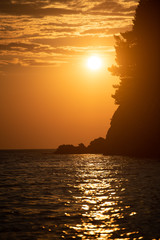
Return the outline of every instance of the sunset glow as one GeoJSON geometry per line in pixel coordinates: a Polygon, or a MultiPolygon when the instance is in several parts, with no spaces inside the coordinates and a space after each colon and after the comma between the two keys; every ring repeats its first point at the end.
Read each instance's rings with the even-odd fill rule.
{"type": "Polygon", "coordinates": [[[92,1],[88,0],[84,1],[65,1],[59,0],[55,1],[39,0],[17,0],[13,1],[5,0],[0,0],[0,9],[1,23],[0,30],[1,34],[0,45],[0,99],[1,103],[0,110],[0,134],[1,132],[0,145],[0,149],[17,148],[56,148],[63,143],[68,143],[77,144],[80,142],[87,144],[93,139],[99,136],[105,136],[107,130],[110,124],[110,120],[115,108],[114,102],[111,97],[113,90],[112,85],[116,82],[108,71],[108,67],[114,64],[115,55],[114,44],[114,34],[118,34],[131,28],[135,10],[138,0],[128,1],[108,1],[98,0],[92,1]]]}
{"type": "Polygon", "coordinates": [[[0,239],[23,240],[79,239],[83,240],[146,239],[160,239],[160,173],[160,149],[159,145],[160,127],[160,0],[17,0],[0,0],[0,143],[0,163],[1,175],[0,198],[2,213],[0,229],[1,229],[0,239]]]}
{"type": "Polygon", "coordinates": [[[92,71],[99,70],[102,66],[102,61],[100,57],[98,56],[92,56],[88,58],[87,65],[89,69],[94,70],[92,71]]]}

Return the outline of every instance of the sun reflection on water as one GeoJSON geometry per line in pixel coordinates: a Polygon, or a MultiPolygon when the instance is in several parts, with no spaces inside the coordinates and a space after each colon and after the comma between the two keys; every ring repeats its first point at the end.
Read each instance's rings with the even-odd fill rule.
{"type": "MultiPolygon", "coordinates": [[[[123,219],[125,214],[131,217],[137,213],[135,212],[130,212],[130,205],[124,205],[121,195],[125,192],[125,188],[121,184],[121,180],[117,178],[112,178],[109,169],[108,172],[108,177],[104,175],[104,171],[98,166],[96,169],[93,163],[88,166],[92,168],[90,172],[88,167],[86,170],[81,171],[81,179],[78,178],[75,185],[73,186],[79,194],[73,196],[75,207],[75,211],[68,213],[68,216],[73,216],[73,212],[78,211],[80,214],[78,223],[66,224],[66,229],[69,229],[64,232],[63,238],[67,239],[67,234],[72,234],[72,238],[81,239],[96,239],[100,240],[111,239],[119,239],[119,231],[121,238],[126,239],[130,239],[129,236],[132,235],[137,234],[137,232],[132,232],[124,235],[125,228],[120,227],[117,221],[123,219]]],[[[139,237],[134,239],[140,239],[139,237]]]]}
{"type": "Polygon", "coordinates": [[[17,239],[58,240],[62,239],[69,240],[73,239],[80,240],[93,240],[146,239],[155,240],[160,238],[159,232],[160,226],[159,216],[160,214],[160,176],[159,172],[160,168],[160,160],[138,159],[115,156],[89,155],[65,155],[59,156],[42,152],[13,152],[7,151],[4,156],[4,161],[0,162],[2,167],[1,180],[1,192],[0,196],[1,200],[1,239],[17,239]]]}

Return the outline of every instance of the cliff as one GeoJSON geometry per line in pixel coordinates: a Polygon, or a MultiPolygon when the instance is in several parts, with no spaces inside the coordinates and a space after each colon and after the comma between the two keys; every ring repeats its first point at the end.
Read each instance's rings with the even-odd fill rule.
{"type": "Polygon", "coordinates": [[[55,152],[57,154],[89,154],[87,153],[94,154],[98,154],[103,153],[103,152],[105,148],[105,139],[101,137],[100,137],[96,139],[95,139],[92,141],[90,143],[87,147],[82,143],[77,146],[69,145],[60,145],[55,152]]]}
{"type": "Polygon", "coordinates": [[[104,153],[107,154],[125,155],[151,157],[160,157],[160,30],[159,26],[160,18],[160,1],[156,0],[141,0],[137,8],[132,30],[125,33],[122,33],[116,37],[116,59],[117,65],[110,69],[113,74],[119,76],[120,82],[113,96],[118,107],[112,118],[110,128],[107,133],[104,153]]]}

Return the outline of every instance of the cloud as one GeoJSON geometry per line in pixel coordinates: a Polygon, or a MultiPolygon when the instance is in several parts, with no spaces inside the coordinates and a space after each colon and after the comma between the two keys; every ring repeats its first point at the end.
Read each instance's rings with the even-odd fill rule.
{"type": "Polygon", "coordinates": [[[46,32],[51,33],[51,32],[64,33],[72,33],[76,31],[76,28],[67,28],[63,27],[65,28],[45,28],[41,29],[42,32],[46,32]]]}
{"type": "Polygon", "coordinates": [[[64,28],[68,27],[72,28],[70,27],[79,27],[83,24],[81,23],[72,23],[62,22],[58,23],[54,22],[47,22],[49,23],[45,23],[41,25],[46,26],[60,27],[64,27],[64,28]]]}
{"type": "Polygon", "coordinates": [[[131,28],[130,24],[129,26],[122,27],[118,28],[119,27],[115,28],[112,27],[108,28],[103,28],[89,29],[82,32],[81,34],[87,34],[96,35],[94,34],[98,35],[101,34],[107,36],[105,35],[109,35],[112,34],[110,35],[121,33],[119,32],[124,32],[130,29],[131,28]]]}
{"type": "MultiPolygon", "coordinates": [[[[45,46],[42,44],[30,44],[22,43],[18,42],[20,43],[1,44],[0,45],[0,52],[3,52],[3,56],[5,54],[11,54],[11,52],[18,54],[16,55],[23,53],[29,53],[27,52],[33,53],[34,57],[36,53],[44,53],[48,55],[52,55],[53,58],[53,54],[66,55],[79,55],[80,53],[80,51],[67,46],[68,47],[54,47],[54,44],[48,45],[45,44],[45,46]]],[[[2,57],[1,58],[2,60],[2,57]]]]}
{"type": "MultiPolygon", "coordinates": [[[[48,1],[34,0],[36,1],[30,0],[31,1],[17,0],[12,0],[14,1],[8,0],[1,0],[0,5],[0,12],[1,14],[5,14],[19,16],[25,15],[34,17],[55,16],[63,15],[80,14],[103,14],[107,13],[112,15],[114,14],[118,14],[122,15],[127,13],[128,12],[134,11],[135,8],[135,4],[127,5],[127,8],[125,2],[121,2],[113,0],[109,0],[103,1],[104,0],[90,1],[82,1],[64,0],[54,1],[52,0],[48,1]]],[[[133,3],[133,1],[129,1],[131,2],[133,3]]]]}
{"type": "Polygon", "coordinates": [[[129,6],[129,7],[127,6],[126,8],[125,4],[120,3],[119,1],[111,0],[106,0],[108,1],[104,1],[100,3],[91,9],[93,11],[98,11],[98,10],[102,11],[106,11],[114,13],[120,13],[127,12],[133,10],[134,10],[134,6],[129,6]]]}
{"type": "Polygon", "coordinates": [[[0,3],[0,12],[1,14],[5,14],[19,16],[26,15],[34,17],[35,17],[54,16],[70,14],[76,14],[80,12],[74,9],[59,8],[51,7],[50,6],[47,1],[25,1],[21,0],[17,1],[13,1],[5,0],[7,1],[2,0],[0,3]]]}
{"type": "Polygon", "coordinates": [[[34,51],[38,48],[36,47],[40,47],[36,44],[32,44],[20,43],[11,43],[9,44],[0,44],[0,50],[3,51],[1,50],[16,51],[21,51],[19,52],[29,51],[33,52],[34,51]]]}
{"type": "Polygon", "coordinates": [[[106,37],[108,36],[101,38],[103,37],[91,36],[75,36],[71,37],[64,37],[52,39],[46,39],[44,38],[40,39],[36,39],[32,41],[40,44],[49,45],[53,47],[68,46],[75,46],[79,47],[90,46],[108,46],[113,45],[113,37],[106,37]]]}
{"type": "Polygon", "coordinates": [[[0,19],[1,23],[0,30],[0,50],[1,54],[0,59],[2,65],[10,64],[18,66],[33,66],[50,64],[63,62],[63,60],[70,61],[71,57],[76,55],[85,54],[89,51],[103,51],[105,53],[109,51],[108,49],[113,49],[114,41],[112,35],[128,30],[130,28],[134,14],[134,11],[138,0],[71,0],[0,0],[0,19]],[[19,59],[19,61],[15,63],[12,59],[19,59]]]}

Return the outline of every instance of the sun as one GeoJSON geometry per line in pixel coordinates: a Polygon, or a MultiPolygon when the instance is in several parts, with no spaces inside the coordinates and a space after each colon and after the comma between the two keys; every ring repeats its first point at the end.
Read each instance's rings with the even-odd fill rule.
{"type": "Polygon", "coordinates": [[[87,67],[91,70],[96,71],[94,70],[99,70],[102,66],[102,61],[100,57],[98,56],[90,56],[87,61],[87,67]]]}

